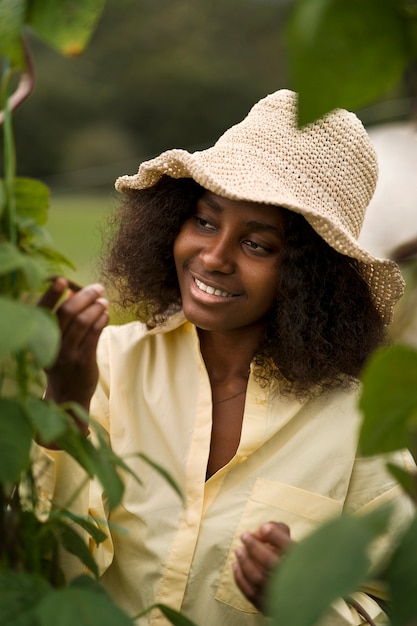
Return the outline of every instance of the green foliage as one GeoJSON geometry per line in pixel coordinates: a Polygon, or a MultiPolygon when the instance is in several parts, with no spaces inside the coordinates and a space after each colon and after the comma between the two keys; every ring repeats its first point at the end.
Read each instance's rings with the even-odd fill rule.
{"type": "MultiPolygon", "coordinates": [[[[43,369],[51,365],[57,354],[61,337],[55,314],[34,305],[46,287],[50,276],[62,273],[63,268],[72,266],[66,257],[52,247],[50,238],[44,227],[48,217],[49,190],[42,182],[17,176],[11,111],[28,96],[33,83],[33,71],[28,50],[22,42],[23,29],[29,27],[47,43],[65,54],[77,54],[83,49],[103,7],[104,0],[0,0],[0,55],[3,59],[3,75],[0,87],[0,119],[3,123],[4,176],[0,181],[0,624],[17,626],[64,626],[76,623],[82,626],[128,626],[133,620],[111,600],[97,580],[99,576],[98,566],[81,534],[86,534],[98,545],[107,538],[94,520],[78,516],[65,508],[45,500],[37,483],[44,470],[33,454],[34,442],[65,450],[84,468],[87,478],[97,477],[103,487],[111,509],[120,503],[123,493],[122,473],[132,472],[124,460],[114,454],[100,428],[94,424],[89,425],[96,435],[95,445],[80,433],[73,420],[88,421],[89,417],[77,404],[59,405],[38,395],[43,379],[43,369]],[[76,557],[91,575],[67,583],[59,564],[58,553],[63,550],[76,557]],[[15,92],[10,94],[18,72],[30,78],[19,82],[15,92]]],[[[169,607],[160,607],[171,621],[179,626],[191,623],[169,607]]],[[[146,461],[179,491],[173,480],[162,467],[143,456],[146,461]]],[[[82,485],[74,485],[73,498],[82,485]]]]}
{"type": "Polygon", "coordinates": [[[299,121],[301,125],[308,123],[337,107],[342,107],[355,110],[371,103],[400,82],[406,69],[415,58],[417,47],[417,4],[406,0],[295,0],[288,28],[288,46],[290,61],[290,71],[295,90],[300,93],[299,110],[299,121]]]}
{"type": "Polygon", "coordinates": [[[414,519],[402,537],[402,541],[396,550],[387,569],[386,578],[390,588],[392,597],[391,622],[391,626],[401,626],[414,624],[416,619],[417,609],[416,591],[417,569],[417,519],[414,519]]]}
{"type": "Polygon", "coordinates": [[[79,54],[84,48],[87,43],[98,18],[105,4],[105,0],[0,0],[0,56],[9,59],[13,68],[26,69],[26,60],[22,42],[22,30],[26,26],[32,29],[37,36],[64,54],[72,55],[79,54]]]}
{"type": "Polygon", "coordinates": [[[396,345],[391,348],[377,352],[371,359],[362,377],[364,387],[360,402],[360,406],[365,416],[362,425],[360,437],[360,446],[363,454],[370,455],[389,452],[404,448],[415,450],[417,429],[417,351],[409,346],[396,345]]]}
{"type": "Polygon", "coordinates": [[[115,626],[131,626],[132,622],[111,600],[100,585],[86,577],[77,578],[66,587],[57,590],[52,587],[41,577],[28,573],[0,572],[0,622],[5,625],[22,626],[49,626],[53,625],[62,626],[81,624],[87,626],[115,626]]]}
{"type": "Polygon", "coordinates": [[[285,563],[278,568],[271,583],[269,602],[269,611],[273,616],[273,624],[291,624],[291,626],[314,626],[326,613],[333,602],[340,598],[349,596],[365,581],[370,571],[368,552],[373,541],[385,530],[389,517],[389,509],[380,509],[366,516],[356,517],[346,515],[339,519],[332,520],[322,525],[319,529],[293,548],[285,558],[285,563]]]}
{"type": "MultiPolygon", "coordinates": [[[[303,126],[337,107],[356,109],[368,105],[395,87],[407,86],[405,95],[415,99],[417,94],[415,64],[417,53],[417,3],[413,0],[294,0],[287,28],[287,41],[293,86],[299,93],[299,123],[303,126]]],[[[367,553],[387,522],[386,511],[381,510],[369,517],[343,517],[328,523],[292,549],[280,566],[271,585],[269,600],[273,623],[295,626],[315,626],[336,598],[347,598],[355,589],[367,583],[370,575],[367,553]]],[[[363,374],[360,407],[363,414],[359,443],[361,453],[366,456],[388,453],[408,448],[417,459],[417,350],[405,345],[395,345],[378,352],[371,358],[363,374]]],[[[417,518],[415,515],[408,527],[400,536],[396,547],[383,572],[373,572],[386,584],[389,595],[389,621],[392,626],[412,626],[417,618],[417,518]]],[[[388,462],[387,467],[407,495],[417,504],[417,473],[388,462]]],[[[417,291],[416,274],[409,286],[414,295],[417,291]]]]}

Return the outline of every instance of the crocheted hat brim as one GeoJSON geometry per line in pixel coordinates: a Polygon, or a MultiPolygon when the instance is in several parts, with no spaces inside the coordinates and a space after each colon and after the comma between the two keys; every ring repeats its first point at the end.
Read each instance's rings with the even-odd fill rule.
{"type": "Polygon", "coordinates": [[[357,242],[366,208],[374,192],[377,176],[376,156],[369,139],[361,123],[354,114],[340,109],[313,124],[301,129],[296,126],[296,94],[287,90],[280,90],[257,103],[243,121],[231,128],[209,149],[192,153],[181,149],[168,150],[152,160],[142,163],[136,175],[117,178],[116,189],[121,192],[152,187],[164,174],[174,178],[192,178],[203,187],[221,196],[236,200],[253,201],[282,207],[300,213],[329,245],[339,252],[359,261],[361,272],[368,284],[376,306],[387,324],[392,320],[393,307],[403,293],[404,283],[400,270],[393,261],[374,257],[357,242]]]}

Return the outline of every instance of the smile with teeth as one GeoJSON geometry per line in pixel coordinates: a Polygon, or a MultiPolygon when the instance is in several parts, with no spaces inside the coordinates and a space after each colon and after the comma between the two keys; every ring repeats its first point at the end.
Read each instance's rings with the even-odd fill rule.
{"type": "Polygon", "coordinates": [[[234,294],[232,294],[210,286],[204,283],[196,278],[194,278],[194,280],[199,289],[204,292],[212,295],[224,297],[234,297],[234,294]]]}

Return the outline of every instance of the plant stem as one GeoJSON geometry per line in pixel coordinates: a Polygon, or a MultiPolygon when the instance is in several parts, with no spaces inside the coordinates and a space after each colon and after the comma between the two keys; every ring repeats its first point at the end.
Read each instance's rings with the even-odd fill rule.
{"type": "Polygon", "coordinates": [[[4,210],[3,221],[5,225],[5,235],[11,243],[16,244],[17,240],[16,217],[16,204],[14,190],[14,181],[16,173],[16,158],[12,122],[12,118],[9,101],[9,85],[12,73],[7,58],[4,63],[4,70],[1,83],[1,103],[4,114],[3,132],[4,142],[3,150],[4,156],[4,210]]]}

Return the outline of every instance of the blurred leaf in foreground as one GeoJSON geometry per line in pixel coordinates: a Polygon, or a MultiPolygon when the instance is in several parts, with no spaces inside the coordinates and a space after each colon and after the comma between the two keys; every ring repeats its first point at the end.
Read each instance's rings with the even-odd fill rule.
{"type": "Polygon", "coordinates": [[[346,516],[329,521],[299,543],[294,546],[277,569],[271,582],[268,601],[268,611],[272,616],[274,625],[291,624],[291,626],[315,626],[320,619],[337,599],[346,598],[364,584],[369,574],[370,564],[368,553],[371,544],[386,527],[389,517],[389,508],[382,508],[369,515],[360,517],[346,516]]]}
{"type": "Polygon", "coordinates": [[[396,0],[296,0],[287,32],[290,67],[295,89],[299,94],[299,124],[303,125],[313,121],[334,108],[341,107],[354,110],[368,104],[399,81],[408,63],[408,35],[407,24],[396,0]]]}

